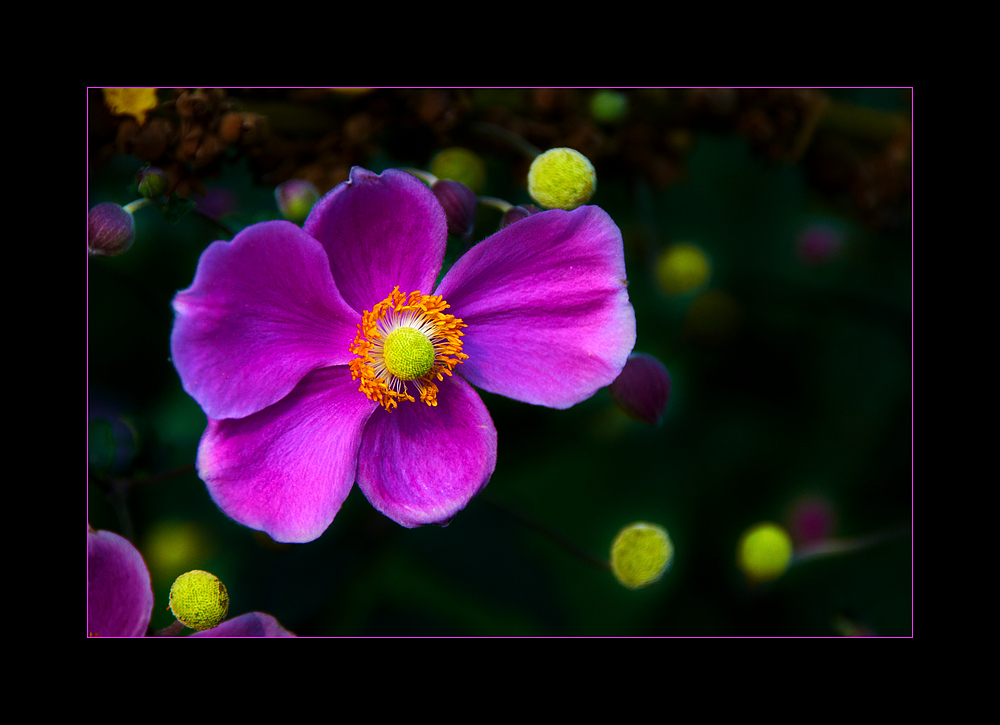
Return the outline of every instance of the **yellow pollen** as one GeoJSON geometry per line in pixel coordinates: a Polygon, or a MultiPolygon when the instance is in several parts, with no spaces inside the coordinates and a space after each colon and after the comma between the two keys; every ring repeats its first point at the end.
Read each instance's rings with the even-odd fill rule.
{"type": "Polygon", "coordinates": [[[468,356],[462,352],[461,331],[466,325],[462,320],[443,312],[450,306],[439,296],[424,295],[417,291],[405,295],[396,287],[385,300],[375,305],[371,311],[365,311],[350,350],[356,357],[349,363],[353,379],[360,380],[359,390],[390,412],[402,400],[416,402],[406,387],[408,383],[413,385],[421,401],[436,407],[438,388],[434,380],[440,381],[468,356]]]}

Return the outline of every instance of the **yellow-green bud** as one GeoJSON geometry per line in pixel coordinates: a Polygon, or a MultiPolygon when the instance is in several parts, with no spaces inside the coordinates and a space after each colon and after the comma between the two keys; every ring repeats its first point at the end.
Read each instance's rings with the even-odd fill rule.
{"type": "Polygon", "coordinates": [[[777,524],[766,522],[753,526],[743,534],[738,546],[737,559],[739,567],[750,580],[760,582],[776,579],[786,570],[791,562],[793,550],[791,539],[787,532],[777,524]]]}
{"type": "Polygon", "coordinates": [[[228,616],[229,598],[225,585],[211,573],[200,570],[195,570],[186,573],[177,578],[171,587],[169,599],[169,606],[176,619],[189,628],[199,631],[211,629],[219,625],[228,616]]]}
{"type": "Polygon", "coordinates": [[[657,280],[660,286],[668,295],[679,295],[701,286],[707,281],[710,273],[710,263],[706,254],[700,247],[692,244],[680,243],[672,246],[661,255],[657,262],[655,272],[657,280]]]}
{"type": "Polygon", "coordinates": [[[555,148],[538,155],[531,165],[528,175],[528,193],[536,203],[548,209],[559,209],[572,210],[589,201],[596,190],[596,173],[594,167],[586,157],[573,149],[565,148],[555,148]]]}
{"type": "Polygon", "coordinates": [[[433,366],[435,359],[435,351],[433,345],[425,335],[416,329],[408,326],[401,326],[389,333],[384,343],[383,358],[386,369],[397,378],[404,381],[416,380],[429,372],[433,366]]]}
{"type": "Polygon", "coordinates": [[[285,219],[297,224],[302,224],[320,197],[318,190],[311,182],[299,179],[293,179],[280,184],[275,190],[275,197],[278,207],[285,219]]]}
{"type": "Polygon", "coordinates": [[[617,535],[612,545],[610,562],[613,573],[622,585],[631,589],[643,588],[659,580],[672,564],[674,549],[667,531],[661,527],[651,523],[637,522],[624,527],[617,535]]]}
{"type": "Polygon", "coordinates": [[[610,90],[600,90],[593,95],[590,102],[591,114],[597,121],[605,123],[613,123],[622,120],[628,111],[628,97],[623,93],[610,90]]]}
{"type": "Polygon", "coordinates": [[[457,181],[466,185],[476,194],[480,193],[485,183],[486,168],[483,160],[471,150],[459,147],[451,147],[440,152],[432,158],[429,167],[432,174],[439,179],[444,179],[457,181]]]}

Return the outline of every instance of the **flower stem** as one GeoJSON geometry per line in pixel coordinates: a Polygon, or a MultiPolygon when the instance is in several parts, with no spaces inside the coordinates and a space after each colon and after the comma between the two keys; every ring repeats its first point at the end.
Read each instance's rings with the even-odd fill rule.
{"type": "Polygon", "coordinates": [[[489,497],[481,495],[479,498],[495,509],[504,513],[513,519],[526,526],[558,546],[564,549],[573,556],[587,564],[603,571],[610,571],[610,562],[596,557],[585,551],[567,538],[556,532],[549,527],[535,520],[505,504],[496,501],[489,497]]]}

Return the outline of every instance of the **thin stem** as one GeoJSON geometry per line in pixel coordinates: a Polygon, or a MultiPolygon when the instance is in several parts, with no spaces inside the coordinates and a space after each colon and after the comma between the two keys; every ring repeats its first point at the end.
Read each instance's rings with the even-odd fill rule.
{"type": "Polygon", "coordinates": [[[573,556],[587,564],[603,571],[610,571],[610,564],[607,560],[598,559],[578,546],[567,538],[556,532],[549,527],[535,520],[505,504],[496,501],[486,496],[480,496],[480,499],[497,510],[502,512],[518,522],[526,526],[550,541],[564,549],[573,556]]]}

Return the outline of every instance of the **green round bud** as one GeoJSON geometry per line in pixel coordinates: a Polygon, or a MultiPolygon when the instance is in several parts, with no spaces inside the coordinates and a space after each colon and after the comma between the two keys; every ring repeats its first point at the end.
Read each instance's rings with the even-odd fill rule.
{"type": "Polygon", "coordinates": [[[623,119],[628,110],[628,98],[624,93],[608,90],[600,90],[592,96],[590,104],[591,114],[595,120],[604,123],[614,123],[623,119]]]}
{"type": "Polygon", "coordinates": [[[139,193],[145,198],[150,199],[165,195],[169,187],[169,179],[164,171],[155,167],[145,167],[138,172],[136,178],[136,182],[139,193]]]}
{"type": "Polygon", "coordinates": [[[186,573],[177,578],[171,587],[169,598],[169,606],[176,619],[189,628],[199,631],[211,629],[219,625],[228,616],[229,598],[225,585],[211,573],[200,570],[195,570],[186,573]]]}
{"type": "Polygon", "coordinates": [[[596,172],[589,160],[577,151],[567,148],[555,148],[541,154],[532,162],[528,175],[528,193],[536,203],[548,209],[558,209],[571,210],[589,201],[596,190],[596,172]]]}
{"type": "Polygon", "coordinates": [[[663,253],[658,259],[655,270],[656,278],[660,286],[668,295],[679,295],[702,286],[707,280],[710,273],[710,263],[706,254],[700,247],[692,244],[680,243],[672,246],[663,253]]]}
{"type": "Polygon", "coordinates": [[[443,150],[433,157],[430,162],[430,172],[439,179],[446,179],[460,182],[466,185],[476,194],[480,193],[485,183],[486,169],[484,161],[472,151],[461,147],[452,147],[443,150]]]}
{"type": "Polygon", "coordinates": [[[425,335],[416,329],[408,326],[401,326],[390,332],[385,341],[383,351],[383,358],[386,369],[397,378],[404,381],[411,381],[422,377],[430,371],[435,361],[435,351],[433,345],[425,335]]]}
{"type": "Polygon", "coordinates": [[[294,179],[280,184],[275,190],[275,197],[278,207],[285,219],[297,224],[302,224],[320,197],[318,189],[309,181],[294,179]]]}
{"type": "Polygon", "coordinates": [[[791,562],[793,551],[791,538],[781,526],[765,521],[752,527],[744,533],[738,545],[737,560],[739,567],[751,581],[758,582],[773,580],[783,574],[791,562]]]}
{"type": "Polygon", "coordinates": [[[643,588],[659,580],[671,568],[674,552],[672,542],[666,530],[657,525],[643,522],[636,522],[624,527],[617,535],[612,545],[610,562],[613,574],[623,586],[632,589],[643,588]]]}

